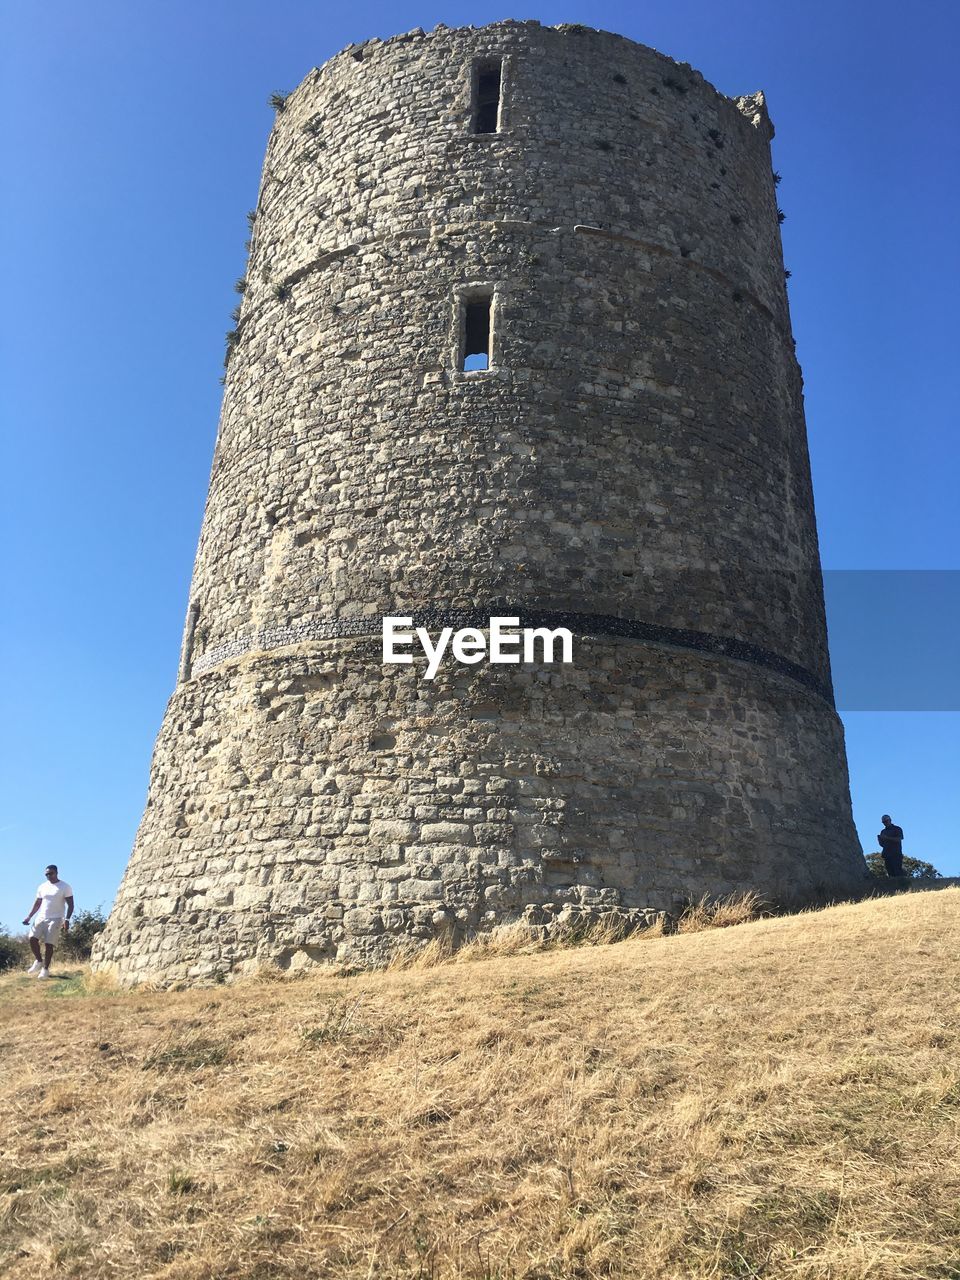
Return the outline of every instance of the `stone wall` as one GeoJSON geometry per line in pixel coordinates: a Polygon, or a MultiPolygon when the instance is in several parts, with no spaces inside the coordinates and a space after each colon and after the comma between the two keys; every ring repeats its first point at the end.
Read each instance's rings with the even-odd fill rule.
{"type": "Polygon", "coordinates": [[[308,76],[280,111],[269,143],[190,599],[180,681],[161,730],[138,842],[97,958],[128,977],[183,978],[271,957],[382,959],[398,937],[474,929],[568,904],[668,909],[682,896],[747,887],[794,898],[855,890],[865,873],[850,813],[842,736],[832,699],[800,380],[789,323],[763,95],[727,100],[690,68],[610,33],[511,22],[354,45],[308,76]],[[574,667],[457,668],[425,683],[421,669],[383,667],[377,640],[383,614],[439,618],[506,613],[575,619],[574,667]],[[458,370],[460,299],[479,285],[494,295],[493,367],[485,373],[458,370]],[[500,131],[471,134],[473,66],[492,56],[503,60],[500,131]]]}

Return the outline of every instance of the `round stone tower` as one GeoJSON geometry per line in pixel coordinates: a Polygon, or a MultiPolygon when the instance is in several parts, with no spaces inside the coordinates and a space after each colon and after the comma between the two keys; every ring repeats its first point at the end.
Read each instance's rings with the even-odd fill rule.
{"type": "Polygon", "coordinates": [[[857,891],[866,873],[852,821],[841,725],[833,706],[799,369],[791,336],[764,96],[725,98],[690,67],[608,32],[509,21],[478,29],[440,29],[353,45],[310,74],[278,108],[263,173],[239,323],[230,343],[223,409],[189,603],[178,683],[162,723],[137,842],[94,962],[127,980],[186,981],[271,960],[286,968],[328,958],[377,964],[399,941],[452,932],[455,939],[518,917],[538,926],[609,910],[671,910],[687,897],[751,888],[782,902],[857,891]],[[574,632],[573,663],[444,664],[430,681],[422,658],[407,666],[382,662],[383,616],[407,615],[434,631],[505,615],[574,632]]]}

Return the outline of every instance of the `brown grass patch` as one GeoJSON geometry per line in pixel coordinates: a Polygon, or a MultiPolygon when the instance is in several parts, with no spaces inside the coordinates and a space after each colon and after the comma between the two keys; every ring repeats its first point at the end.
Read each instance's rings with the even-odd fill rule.
{"type": "Polygon", "coordinates": [[[699,932],[707,929],[724,928],[750,922],[766,914],[774,914],[768,904],[756,893],[749,891],[711,900],[707,895],[687,906],[677,922],[676,932],[683,934],[699,932]]]}
{"type": "MultiPolygon", "coordinates": [[[[456,946],[451,933],[443,934],[426,943],[409,942],[396,947],[386,968],[388,972],[427,969],[451,963],[460,964],[582,946],[604,946],[630,939],[637,940],[663,936],[668,930],[663,917],[648,927],[638,927],[623,914],[611,909],[593,924],[555,922],[546,934],[521,922],[499,925],[456,946]]],[[[705,897],[695,908],[701,921],[697,928],[723,927],[755,918],[762,904],[755,894],[738,894],[711,902],[705,897]]],[[[694,909],[692,906],[680,919],[685,921],[694,909]]],[[[683,931],[696,931],[692,925],[683,931]]]]}
{"type": "Polygon", "coordinates": [[[148,1277],[165,1280],[544,1280],[768,1278],[772,1280],[943,1280],[960,1275],[960,967],[956,939],[960,889],[946,889],[755,921],[744,929],[709,929],[614,945],[528,952],[515,937],[474,965],[461,958],[345,978],[323,975],[172,993],[102,990],[75,975],[60,993],[17,975],[0,979],[0,1035],[6,1067],[0,1079],[0,1275],[18,1280],[148,1277]]]}

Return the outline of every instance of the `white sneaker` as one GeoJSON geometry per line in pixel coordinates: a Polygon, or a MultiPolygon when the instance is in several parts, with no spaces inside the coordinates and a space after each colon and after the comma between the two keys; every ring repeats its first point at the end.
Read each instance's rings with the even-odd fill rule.
{"type": "Polygon", "coordinates": [[[35,960],[32,965],[25,971],[29,974],[33,974],[37,973],[41,970],[42,966],[41,962],[39,960],[35,960]]]}
{"type": "Polygon", "coordinates": [[[48,969],[44,967],[41,967],[37,976],[39,980],[44,979],[48,979],[50,976],[48,969]]]}

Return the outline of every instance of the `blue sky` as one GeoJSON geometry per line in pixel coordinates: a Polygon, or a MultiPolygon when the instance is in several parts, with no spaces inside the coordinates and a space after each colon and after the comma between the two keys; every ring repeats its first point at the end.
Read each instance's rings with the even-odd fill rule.
{"type": "Polygon", "coordinates": [[[97,0],[0,3],[4,112],[2,345],[4,472],[3,758],[0,821],[0,923],[19,920],[48,860],[58,861],[84,904],[109,903],[125,864],[144,801],[151,747],[175,677],[180,635],[217,423],[223,345],[271,116],[265,101],[350,42],[422,26],[480,24],[508,16],[584,23],[621,32],[695,66],[724,93],[766,92],[773,119],[794,330],[802,363],[823,562],[827,570],[875,572],[827,577],[838,689],[871,710],[844,710],[855,815],[866,849],[888,808],[907,831],[907,851],[960,874],[952,801],[958,790],[957,711],[883,708],[956,706],[957,575],[908,572],[957,569],[957,124],[955,85],[960,19],[952,2],[756,4],[752,0],[545,4],[512,11],[482,3],[324,5],[293,0],[97,0]]]}

